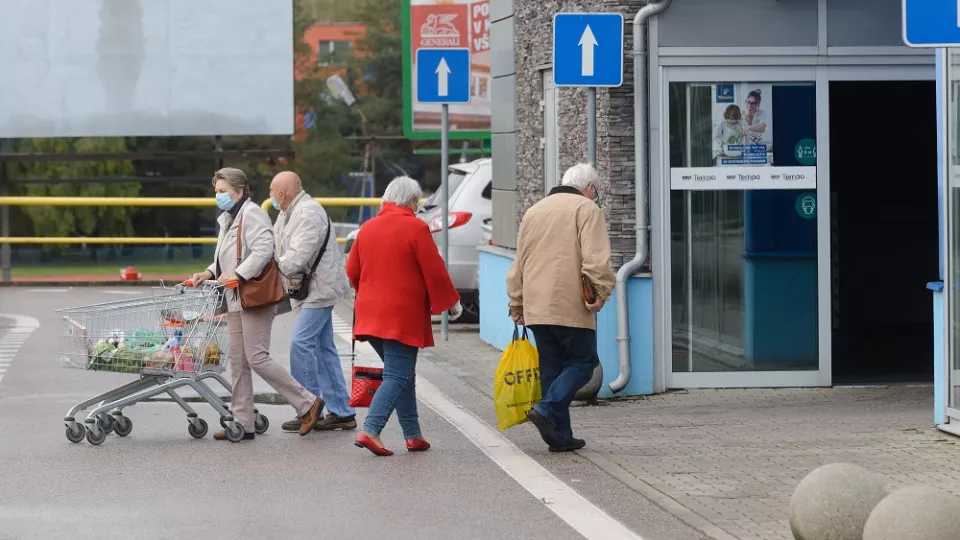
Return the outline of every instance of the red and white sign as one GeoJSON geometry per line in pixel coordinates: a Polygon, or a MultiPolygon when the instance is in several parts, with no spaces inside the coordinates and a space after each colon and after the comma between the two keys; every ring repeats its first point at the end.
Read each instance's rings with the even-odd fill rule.
{"type": "MultiPolygon", "coordinates": [[[[416,73],[416,51],[423,48],[468,48],[471,52],[471,101],[466,104],[453,104],[449,106],[451,131],[489,131],[491,124],[490,90],[491,86],[490,63],[490,40],[491,28],[489,0],[409,0],[409,25],[410,47],[409,56],[411,73],[416,73]]],[[[409,124],[414,132],[440,131],[440,105],[416,102],[416,78],[412,76],[410,89],[405,89],[406,99],[410,100],[410,111],[412,115],[409,124]]]]}
{"type": "Polygon", "coordinates": [[[490,24],[489,1],[483,1],[481,2],[474,2],[471,6],[471,48],[473,53],[477,53],[490,50],[490,24]]]}

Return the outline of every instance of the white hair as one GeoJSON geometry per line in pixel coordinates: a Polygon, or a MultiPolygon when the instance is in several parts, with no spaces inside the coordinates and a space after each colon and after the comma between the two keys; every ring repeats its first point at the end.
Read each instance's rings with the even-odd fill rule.
{"type": "Polygon", "coordinates": [[[562,178],[562,185],[574,187],[582,191],[592,184],[596,185],[599,180],[599,176],[594,167],[586,163],[578,163],[566,171],[562,178]]]}
{"type": "Polygon", "coordinates": [[[422,198],[422,190],[418,181],[406,176],[400,176],[391,181],[387,187],[381,200],[381,208],[384,203],[388,202],[402,206],[408,206],[412,198],[418,201],[422,198]]]}

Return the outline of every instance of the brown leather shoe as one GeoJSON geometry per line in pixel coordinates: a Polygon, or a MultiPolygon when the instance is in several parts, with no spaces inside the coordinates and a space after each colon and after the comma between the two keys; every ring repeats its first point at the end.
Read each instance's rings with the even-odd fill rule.
{"type": "Polygon", "coordinates": [[[324,405],[322,399],[316,398],[310,410],[306,414],[301,417],[301,426],[299,432],[302,437],[308,434],[313,430],[320,418],[320,414],[324,405]]]}

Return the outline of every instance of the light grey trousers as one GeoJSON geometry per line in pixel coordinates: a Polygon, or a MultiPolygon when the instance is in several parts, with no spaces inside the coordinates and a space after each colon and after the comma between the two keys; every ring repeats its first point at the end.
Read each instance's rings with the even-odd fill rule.
{"type": "Polygon", "coordinates": [[[254,421],[253,417],[254,401],[252,373],[256,373],[282,396],[288,403],[293,405],[299,417],[308,412],[317,398],[293,378],[287,371],[273,360],[269,353],[273,323],[276,311],[274,307],[261,309],[229,313],[227,320],[228,338],[228,362],[231,373],[233,389],[232,399],[230,407],[236,422],[243,426],[247,433],[254,432],[254,421]]]}

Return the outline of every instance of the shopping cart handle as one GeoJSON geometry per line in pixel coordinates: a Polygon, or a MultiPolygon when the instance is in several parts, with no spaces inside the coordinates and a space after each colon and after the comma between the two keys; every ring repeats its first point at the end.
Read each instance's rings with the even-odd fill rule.
{"type": "MultiPolygon", "coordinates": [[[[183,287],[198,287],[203,285],[209,282],[214,283],[210,280],[206,280],[199,283],[195,285],[192,279],[188,279],[182,282],[183,287]]],[[[223,286],[230,289],[236,289],[239,285],[239,280],[229,280],[223,284],[223,286]]]]}

